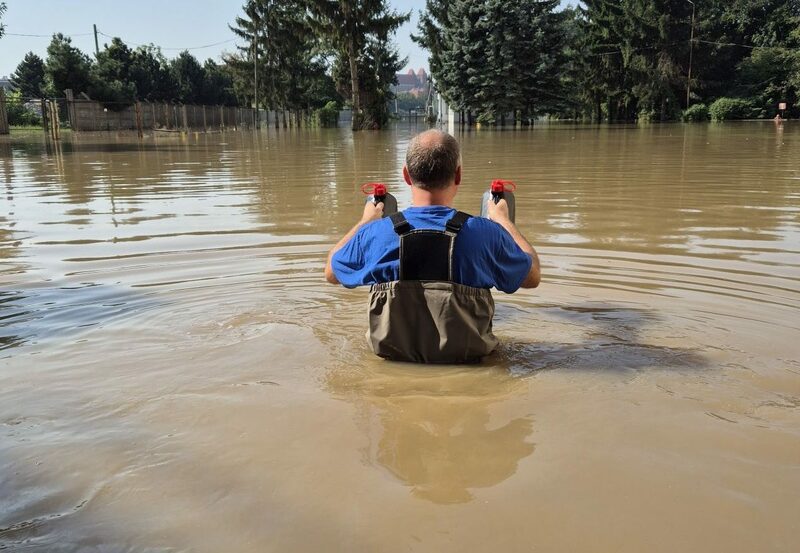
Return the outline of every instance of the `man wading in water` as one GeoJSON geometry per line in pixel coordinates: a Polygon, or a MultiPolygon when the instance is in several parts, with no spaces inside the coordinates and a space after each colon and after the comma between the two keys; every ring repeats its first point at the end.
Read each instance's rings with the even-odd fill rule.
{"type": "Polygon", "coordinates": [[[370,284],[368,341],[376,355],[395,360],[434,363],[455,363],[476,361],[493,351],[499,342],[491,331],[494,303],[489,289],[493,287],[511,294],[521,288],[536,288],[541,280],[538,254],[510,220],[507,202],[502,199],[496,204],[489,200],[488,219],[470,216],[451,207],[461,181],[460,145],[452,135],[436,130],[429,130],[414,137],[408,148],[403,174],[405,180],[411,187],[413,207],[383,219],[383,203],[366,203],[361,220],[331,249],[325,269],[327,281],[350,288],[370,284]]]}

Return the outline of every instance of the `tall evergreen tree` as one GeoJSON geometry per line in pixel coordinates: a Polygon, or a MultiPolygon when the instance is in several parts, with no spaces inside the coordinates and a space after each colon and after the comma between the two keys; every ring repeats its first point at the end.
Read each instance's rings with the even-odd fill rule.
{"type": "Polygon", "coordinates": [[[0,38],[4,35],[5,31],[5,27],[3,23],[2,22],[2,17],[7,9],[6,3],[4,2],[0,2],[0,38]]]}
{"type": "Polygon", "coordinates": [[[11,83],[15,90],[20,91],[22,97],[33,98],[40,97],[42,94],[45,76],[45,69],[43,60],[38,56],[32,52],[28,52],[20,63],[19,63],[11,77],[11,83]]]}
{"type": "Polygon", "coordinates": [[[561,53],[564,35],[563,17],[556,12],[557,0],[432,0],[427,3],[427,11],[420,17],[419,34],[413,38],[431,51],[431,72],[441,93],[455,109],[478,112],[480,121],[502,121],[505,113],[516,111],[529,115],[541,110],[559,96],[561,53]]]}
{"type": "Polygon", "coordinates": [[[120,38],[114,37],[110,45],[106,44],[103,50],[99,52],[91,70],[91,83],[89,92],[91,97],[104,103],[108,108],[117,110],[122,109],[130,105],[135,101],[137,94],[136,86],[132,79],[131,72],[133,61],[133,52],[120,38]]]}
{"type": "MultiPolygon", "coordinates": [[[[409,19],[410,14],[402,14],[389,9],[386,0],[307,0],[315,31],[332,45],[341,64],[346,63],[349,69],[351,98],[353,111],[353,131],[380,125],[380,115],[370,111],[362,112],[362,85],[359,78],[361,65],[366,64],[367,49],[372,39],[386,44],[390,35],[401,25],[409,19]]],[[[372,90],[368,92],[378,95],[381,91],[372,90]]]]}
{"type": "Polygon", "coordinates": [[[243,14],[237,17],[231,28],[236,35],[244,40],[244,45],[238,47],[239,55],[226,57],[226,63],[232,68],[237,81],[235,85],[238,94],[247,94],[252,98],[257,93],[260,105],[267,105],[275,109],[294,110],[307,109],[309,99],[305,91],[321,83],[311,81],[324,77],[326,66],[311,29],[303,0],[248,0],[243,8],[243,14]],[[250,93],[244,82],[249,82],[250,93]]]}
{"type": "Polygon", "coordinates": [[[89,90],[91,79],[90,75],[91,59],[73,45],[71,39],[58,32],[53,37],[47,49],[47,57],[45,63],[45,85],[49,95],[61,97],[66,89],[72,89],[75,95],[89,90]]]}

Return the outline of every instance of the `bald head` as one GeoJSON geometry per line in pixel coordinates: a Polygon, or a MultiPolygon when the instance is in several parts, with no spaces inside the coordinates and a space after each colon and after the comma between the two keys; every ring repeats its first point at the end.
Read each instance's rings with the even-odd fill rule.
{"type": "Polygon", "coordinates": [[[425,190],[433,190],[446,188],[455,182],[456,173],[460,163],[460,147],[455,138],[447,133],[436,129],[432,129],[419,134],[412,139],[407,150],[406,165],[411,179],[414,185],[425,190]]]}

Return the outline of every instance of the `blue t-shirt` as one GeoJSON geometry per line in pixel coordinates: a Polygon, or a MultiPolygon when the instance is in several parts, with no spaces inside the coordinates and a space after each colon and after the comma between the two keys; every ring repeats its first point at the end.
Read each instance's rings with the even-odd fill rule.
{"type": "MultiPolygon", "coordinates": [[[[453,253],[453,277],[455,282],[478,288],[495,288],[506,293],[513,293],[519,288],[530,270],[532,258],[515,243],[509,233],[496,223],[485,218],[469,217],[457,236],[453,253]]],[[[399,237],[394,230],[391,220],[387,217],[363,226],[332,258],[332,267],[337,280],[346,287],[351,288],[358,286],[395,281],[399,279],[399,237]]],[[[447,221],[455,214],[456,210],[446,206],[410,207],[402,212],[413,229],[429,229],[444,230],[447,221]]]]}

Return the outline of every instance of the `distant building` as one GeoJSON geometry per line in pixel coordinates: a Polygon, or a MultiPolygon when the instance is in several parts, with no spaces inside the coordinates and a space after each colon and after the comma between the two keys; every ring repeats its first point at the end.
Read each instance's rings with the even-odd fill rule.
{"type": "Polygon", "coordinates": [[[416,72],[411,68],[405,73],[399,73],[396,75],[398,84],[392,87],[392,91],[396,94],[410,94],[414,96],[427,96],[429,86],[428,79],[428,75],[424,69],[420,68],[416,72]]]}
{"type": "Polygon", "coordinates": [[[5,76],[1,77],[0,78],[0,89],[2,89],[7,93],[12,91],[13,89],[11,82],[9,77],[5,76]]]}

